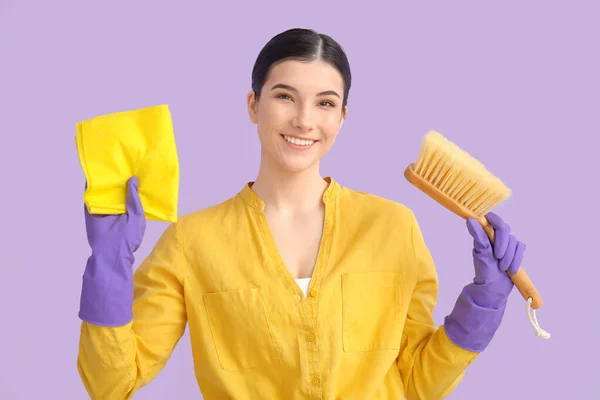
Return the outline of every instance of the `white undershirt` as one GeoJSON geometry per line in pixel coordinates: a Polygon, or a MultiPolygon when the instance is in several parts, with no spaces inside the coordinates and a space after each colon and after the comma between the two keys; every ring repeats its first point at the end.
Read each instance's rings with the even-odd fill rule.
{"type": "Polygon", "coordinates": [[[302,290],[304,292],[305,296],[307,296],[308,288],[310,283],[311,277],[307,277],[309,278],[303,278],[295,279],[296,282],[302,290]]]}

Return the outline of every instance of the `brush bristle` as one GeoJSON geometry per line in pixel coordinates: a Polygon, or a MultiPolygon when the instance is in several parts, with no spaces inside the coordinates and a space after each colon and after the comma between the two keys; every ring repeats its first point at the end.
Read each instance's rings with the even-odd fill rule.
{"type": "Polygon", "coordinates": [[[414,167],[415,173],[449,197],[479,216],[483,215],[511,195],[511,191],[480,162],[439,133],[431,130],[425,135],[419,155],[414,167]]]}

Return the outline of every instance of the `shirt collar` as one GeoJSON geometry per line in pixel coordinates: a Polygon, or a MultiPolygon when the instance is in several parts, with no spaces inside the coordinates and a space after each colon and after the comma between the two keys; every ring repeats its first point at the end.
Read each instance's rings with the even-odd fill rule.
{"type": "MultiPolygon", "coordinates": [[[[264,201],[251,189],[251,185],[255,182],[251,181],[245,184],[238,194],[248,205],[260,211],[264,211],[265,205],[264,201]]],[[[326,204],[334,200],[338,192],[340,187],[339,183],[330,177],[325,177],[324,180],[329,183],[328,187],[324,192],[322,198],[323,202],[326,204]]]]}

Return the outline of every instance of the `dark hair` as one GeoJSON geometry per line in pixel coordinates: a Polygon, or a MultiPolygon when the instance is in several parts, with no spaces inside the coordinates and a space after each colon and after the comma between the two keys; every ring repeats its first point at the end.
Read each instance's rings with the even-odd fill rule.
{"type": "Polygon", "coordinates": [[[261,50],[255,62],[252,72],[252,88],[258,100],[271,67],[278,62],[290,59],[304,61],[310,61],[321,60],[334,66],[342,75],[344,83],[343,106],[347,104],[348,96],[351,85],[351,72],[347,57],[341,45],[329,36],[310,29],[293,28],[285,31],[273,37],[261,50]]]}

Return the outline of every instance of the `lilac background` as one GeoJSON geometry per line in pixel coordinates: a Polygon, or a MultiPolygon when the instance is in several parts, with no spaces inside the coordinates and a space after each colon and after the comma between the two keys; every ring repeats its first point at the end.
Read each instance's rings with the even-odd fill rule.
{"type": "MultiPolygon", "coordinates": [[[[578,1],[564,2],[454,2],[349,6],[347,2],[249,2],[244,4],[185,2],[100,2],[30,2],[0,0],[0,116],[2,136],[0,170],[2,174],[1,311],[0,399],[86,399],[75,365],[80,323],[77,316],[81,277],[88,253],[82,214],[83,177],[74,147],[75,122],[95,115],[168,102],[173,115],[181,166],[180,213],[186,213],[219,202],[236,193],[258,171],[259,141],[246,113],[245,97],[250,87],[250,70],[259,50],[271,36],[292,26],[312,27],[338,38],[349,54],[354,76],[349,117],[335,147],[323,163],[323,172],[351,187],[398,200],[415,210],[439,269],[440,295],[435,317],[440,324],[461,289],[472,278],[471,241],[463,222],[409,185],[402,176],[405,166],[415,158],[423,136],[429,128],[439,130],[482,161],[514,191],[513,197],[495,210],[511,224],[514,234],[529,245],[525,265],[546,302],[538,314],[541,325],[553,335],[549,342],[536,337],[526,315],[524,302],[515,290],[503,325],[489,349],[474,363],[451,399],[600,399],[598,368],[598,220],[599,50],[599,9],[578,1]]],[[[187,332],[164,371],[135,399],[198,399],[187,332]]],[[[166,224],[151,222],[137,262],[148,254],[166,224]]]]}

